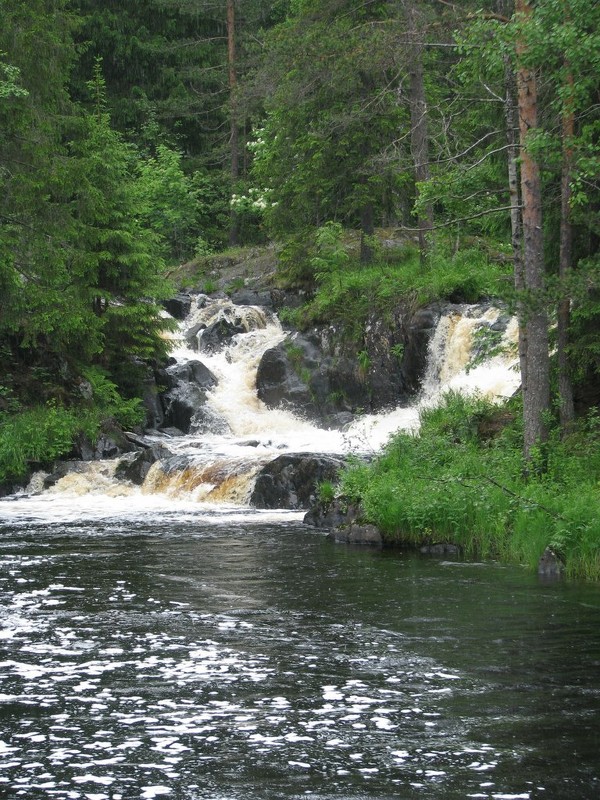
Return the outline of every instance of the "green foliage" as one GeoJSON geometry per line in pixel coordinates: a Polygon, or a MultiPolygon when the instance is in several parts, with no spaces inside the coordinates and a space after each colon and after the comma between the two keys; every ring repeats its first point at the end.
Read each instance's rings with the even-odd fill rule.
{"type": "Polygon", "coordinates": [[[317,254],[310,260],[316,280],[321,280],[332,272],[340,272],[348,265],[350,257],[342,242],[343,229],[340,223],[329,222],[316,231],[315,237],[317,250],[317,254]]]}
{"type": "Polygon", "coordinates": [[[127,400],[121,396],[116,386],[109,378],[106,372],[98,367],[90,367],[83,372],[84,378],[90,383],[94,402],[94,411],[100,419],[113,419],[125,428],[134,428],[143,423],[145,416],[145,411],[141,401],[137,398],[127,400]]]}
{"type": "Polygon", "coordinates": [[[30,469],[50,464],[55,459],[67,456],[72,449],[75,438],[82,433],[93,442],[97,437],[102,424],[107,421],[115,421],[126,428],[134,428],[144,421],[145,411],[139,398],[124,399],[105,371],[97,367],[90,367],[82,371],[82,377],[90,385],[91,397],[87,402],[68,408],[53,402],[12,413],[0,412],[0,484],[25,478],[30,469]]]}
{"type": "Polygon", "coordinates": [[[593,417],[566,441],[554,436],[549,448],[547,473],[523,477],[520,422],[515,409],[494,406],[479,398],[468,399],[452,393],[438,407],[423,412],[420,435],[401,433],[394,435],[381,455],[368,465],[355,459],[342,474],[338,494],[361,504],[367,520],[379,526],[387,540],[419,544],[443,541],[457,543],[468,555],[516,561],[534,569],[545,548],[550,546],[564,558],[568,575],[600,579],[600,526],[597,513],[600,472],[600,436],[593,417]],[[493,430],[491,437],[482,432],[493,430]]]}
{"type": "Polygon", "coordinates": [[[398,161],[380,156],[407,124],[406,107],[398,102],[398,71],[391,56],[393,49],[386,26],[372,24],[382,16],[376,4],[359,5],[343,0],[335,3],[299,4],[285,22],[269,31],[261,60],[249,91],[263,94],[264,118],[256,132],[251,175],[256,187],[269,190],[270,207],[265,210],[265,223],[270,234],[279,239],[321,225],[324,218],[358,227],[362,209],[371,205],[380,214],[391,206],[393,195],[405,181],[398,161]]]}
{"type": "Polygon", "coordinates": [[[441,246],[433,250],[424,269],[416,250],[409,248],[399,248],[396,256],[390,253],[385,261],[367,267],[358,263],[341,241],[339,228],[333,225],[320,230],[333,240],[323,254],[311,260],[320,266],[314,297],[301,309],[290,313],[290,320],[299,327],[307,327],[316,322],[342,323],[352,338],[359,340],[369,315],[374,314],[384,317],[392,313],[400,304],[414,308],[442,298],[465,302],[474,302],[485,297],[501,296],[507,284],[507,268],[501,261],[493,261],[480,249],[473,248],[446,255],[441,246]]]}
{"type": "Polygon", "coordinates": [[[219,290],[218,283],[214,279],[208,278],[202,283],[202,292],[209,295],[219,290]]]}
{"type": "Polygon", "coordinates": [[[390,347],[390,352],[401,362],[404,356],[405,348],[403,343],[396,343],[390,347]]]}
{"type": "Polygon", "coordinates": [[[0,51],[0,101],[10,97],[27,97],[28,91],[20,85],[21,74],[19,68],[7,63],[2,60],[6,54],[0,51]]]}
{"type": "Polygon", "coordinates": [[[331,504],[335,498],[335,488],[334,484],[328,481],[325,481],[318,485],[318,497],[320,502],[324,504],[331,504]]]}
{"type": "Polygon", "coordinates": [[[134,199],[141,221],[164,240],[167,246],[167,255],[170,260],[181,261],[192,256],[198,235],[199,199],[198,190],[193,179],[185,175],[182,168],[182,154],[162,144],[158,144],[155,155],[141,159],[139,170],[139,176],[135,185],[134,199]]]}
{"type": "Polygon", "coordinates": [[[366,350],[362,350],[357,353],[358,373],[361,381],[366,381],[367,374],[371,364],[370,356],[366,350]]]}
{"type": "Polygon", "coordinates": [[[51,404],[46,406],[41,406],[16,415],[0,414],[0,483],[16,480],[25,476],[31,467],[47,463],[70,452],[75,435],[83,428],[88,432],[96,433],[97,427],[94,417],[89,414],[81,415],[56,405],[51,404]]]}

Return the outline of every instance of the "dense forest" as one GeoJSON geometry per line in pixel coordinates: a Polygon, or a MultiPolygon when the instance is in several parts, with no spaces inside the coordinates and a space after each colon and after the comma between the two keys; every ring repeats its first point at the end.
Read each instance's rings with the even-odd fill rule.
{"type": "MultiPolygon", "coordinates": [[[[510,447],[510,478],[494,490],[507,501],[495,523],[500,530],[523,486],[570,478],[573,485],[549,491],[566,497],[578,485],[577,511],[598,507],[598,404],[600,400],[600,5],[585,0],[275,0],[153,0],[131,4],[105,0],[0,0],[0,483],[19,479],[34,465],[68,453],[79,432],[93,438],[109,418],[128,428],[143,424],[140,390],[149,366],[166,356],[162,301],[177,289],[172,278],[185,263],[199,276],[209,255],[244,246],[277,243],[279,284],[306,290],[307,303],[288,317],[298,327],[323,318],[346,322],[360,349],[360,321],[368,309],[386,309],[408,296],[416,304],[442,297],[498,297],[518,314],[522,387],[503,446],[510,447]],[[381,243],[391,234],[403,245],[387,252],[381,243]],[[592,482],[582,495],[582,472],[592,482]]],[[[379,520],[380,499],[366,496],[378,477],[361,465],[348,475],[344,490],[365,503],[371,517],[391,532],[431,524],[431,519],[379,520]]],[[[493,412],[456,403],[430,426],[457,450],[470,447],[473,418],[493,412]]],[[[585,558],[600,567],[600,522],[581,520],[590,543],[585,558]]],[[[530,498],[530,506],[542,508],[539,529],[565,512],[530,498]]],[[[464,463],[453,478],[440,476],[445,488],[466,484],[464,463]]],[[[566,527],[559,527],[554,549],[565,550],[566,527]]],[[[375,468],[389,475],[396,456],[375,468]]]]}

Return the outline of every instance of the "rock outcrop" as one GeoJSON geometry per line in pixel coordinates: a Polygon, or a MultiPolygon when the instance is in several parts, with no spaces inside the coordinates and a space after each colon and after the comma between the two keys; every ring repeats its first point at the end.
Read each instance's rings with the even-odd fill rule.
{"type": "Polygon", "coordinates": [[[257,508],[308,509],[316,500],[319,484],[326,481],[335,481],[344,461],[340,458],[315,454],[286,454],[280,456],[261,469],[257,477],[251,496],[250,504],[257,508]]]}
{"type": "MultiPolygon", "coordinates": [[[[207,390],[214,386],[217,381],[212,372],[203,364],[199,361],[192,361],[182,364],[172,362],[163,370],[159,374],[158,379],[168,387],[167,391],[162,394],[161,398],[163,413],[163,422],[161,427],[175,428],[184,433],[188,433],[193,430],[195,425],[199,427],[206,426],[206,416],[204,407],[206,402],[207,390]]],[[[222,432],[222,428],[225,424],[223,420],[212,420],[213,424],[222,432]]]]}
{"type": "Polygon", "coordinates": [[[259,365],[257,375],[257,390],[259,398],[271,408],[290,408],[327,427],[342,428],[357,413],[380,411],[407,401],[418,390],[427,363],[427,345],[441,314],[438,308],[428,308],[411,314],[398,312],[391,321],[373,318],[366,326],[362,336],[363,348],[358,353],[356,342],[350,343],[334,326],[315,328],[305,333],[291,332],[284,341],[264,354],[259,365]]]}

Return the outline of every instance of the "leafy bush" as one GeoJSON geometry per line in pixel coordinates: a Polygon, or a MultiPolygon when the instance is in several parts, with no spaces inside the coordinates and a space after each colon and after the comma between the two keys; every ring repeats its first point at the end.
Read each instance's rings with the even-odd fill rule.
{"type": "Polygon", "coordinates": [[[46,463],[67,454],[71,449],[75,435],[83,429],[89,434],[97,432],[97,421],[91,413],[82,415],[53,404],[48,404],[14,415],[0,414],[0,483],[21,478],[26,475],[31,465],[46,463]]]}
{"type": "Polygon", "coordinates": [[[125,427],[134,427],[143,421],[145,412],[139,399],[122,399],[115,385],[99,367],[90,367],[83,372],[84,379],[90,384],[92,396],[88,402],[73,408],[67,408],[52,402],[15,413],[0,413],[0,483],[24,478],[32,466],[47,464],[55,459],[68,455],[78,434],[82,433],[94,442],[104,421],[115,420],[125,427]]]}
{"type": "Polygon", "coordinates": [[[132,428],[142,423],[145,416],[145,412],[140,398],[125,399],[120,395],[116,386],[108,378],[105,372],[98,367],[90,367],[83,372],[85,379],[91,384],[95,411],[100,419],[112,418],[124,427],[132,428]]]}
{"type": "Polygon", "coordinates": [[[294,314],[293,323],[302,329],[317,322],[342,323],[351,338],[358,339],[369,315],[388,316],[401,303],[406,306],[417,307],[441,298],[449,298],[457,301],[472,302],[488,296],[500,296],[506,291],[508,284],[505,266],[493,262],[478,248],[467,249],[454,255],[441,245],[429,255],[425,266],[421,262],[418,253],[414,248],[400,246],[391,250],[376,263],[367,267],[359,262],[339,224],[329,223],[316,231],[314,244],[308,246],[306,237],[302,246],[289,244],[280,256],[284,261],[283,276],[297,278],[310,276],[317,286],[313,298],[301,309],[294,314]]]}
{"type": "Polygon", "coordinates": [[[600,579],[600,518],[598,514],[600,470],[600,434],[583,420],[580,430],[564,442],[557,436],[550,441],[547,473],[525,477],[521,449],[520,417],[479,398],[465,398],[450,393],[439,407],[423,412],[420,436],[401,432],[392,437],[380,456],[369,465],[354,459],[341,475],[339,493],[362,505],[365,518],[379,527],[386,540],[419,543],[450,541],[461,546],[468,555],[509,560],[534,568],[545,548],[550,547],[564,559],[568,575],[600,579]],[[479,427],[483,420],[493,429],[495,421],[499,421],[493,436],[482,438],[479,427]]]}

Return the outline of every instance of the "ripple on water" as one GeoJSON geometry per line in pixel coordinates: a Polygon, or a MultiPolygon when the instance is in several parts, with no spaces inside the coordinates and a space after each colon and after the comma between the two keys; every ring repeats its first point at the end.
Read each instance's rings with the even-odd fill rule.
{"type": "MultiPolygon", "coordinates": [[[[454,648],[456,638],[439,635],[444,622],[441,608],[429,637],[413,610],[401,625],[383,609],[361,612],[361,619],[320,602],[303,605],[290,595],[289,570],[302,570],[301,559],[280,565],[286,580],[276,573],[273,560],[282,540],[267,548],[263,564],[257,561],[260,542],[235,550],[230,537],[213,573],[204,570],[211,551],[205,542],[189,552],[191,538],[172,535],[170,539],[136,538],[130,549],[113,547],[112,534],[87,540],[74,533],[45,557],[26,544],[23,558],[10,551],[0,556],[4,580],[0,584],[1,680],[0,795],[4,785],[12,798],[106,798],[110,800],[170,796],[179,800],[256,798],[276,800],[312,794],[315,798],[434,797],[539,797],[522,779],[509,776],[531,757],[530,745],[497,735],[498,724],[486,710],[498,684],[462,667],[454,648]],[[175,563],[164,564],[163,549],[168,549],[175,563]],[[375,623],[381,613],[386,627],[375,623]],[[436,656],[446,651],[448,662],[436,656]]],[[[313,539],[315,550],[331,557],[319,540],[313,539]]],[[[518,707],[508,725],[520,721],[518,707]]],[[[326,563],[326,580],[336,586],[326,563]]],[[[432,590],[431,573],[422,586],[432,590]]],[[[321,591],[320,584],[310,584],[310,592],[321,591]]]]}

